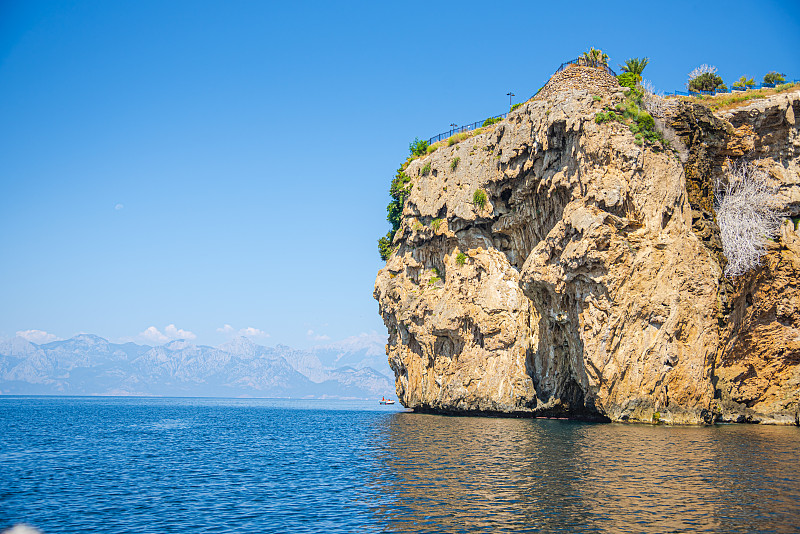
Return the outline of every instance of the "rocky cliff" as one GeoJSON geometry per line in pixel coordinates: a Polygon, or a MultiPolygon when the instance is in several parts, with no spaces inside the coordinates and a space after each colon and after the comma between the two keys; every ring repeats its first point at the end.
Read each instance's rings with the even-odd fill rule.
{"type": "Polygon", "coordinates": [[[412,179],[393,253],[377,277],[374,295],[389,333],[387,352],[401,403],[421,411],[594,418],[603,420],[684,423],[743,421],[797,424],[800,394],[800,239],[791,217],[800,214],[800,137],[795,117],[800,117],[800,92],[777,95],[734,111],[714,114],[695,103],[673,105],[657,124],[674,149],[642,142],[621,122],[596,123],[596,113],[621,103],[626,96],[614,77],[588,67],[573,67],[554,76],[541,92],[491,129],[411,162],[404,171],[412,179]],[[724,260],[714,213],[713,184],[732,157],[756,158],[779,186],[788,219],[759,268],[732,281],[723,276],[724,260]]]}

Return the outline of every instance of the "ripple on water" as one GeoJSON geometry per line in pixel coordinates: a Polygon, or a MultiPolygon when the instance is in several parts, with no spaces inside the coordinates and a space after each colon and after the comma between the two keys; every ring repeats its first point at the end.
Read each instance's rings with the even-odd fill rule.
{"type": "Polygon", "coordinates": [[[19,522],[34,524],[48,533],[84,531],[99,532],[511,532],[558,531],[581,532],[795,532],[800,485],[800,451],[797,428],[748,426],[704,428],[657,427],[541,420],[444,417],[388,411],[363,403],[221,399],[122,399],[0,398],[0,528],[19,522]]]}

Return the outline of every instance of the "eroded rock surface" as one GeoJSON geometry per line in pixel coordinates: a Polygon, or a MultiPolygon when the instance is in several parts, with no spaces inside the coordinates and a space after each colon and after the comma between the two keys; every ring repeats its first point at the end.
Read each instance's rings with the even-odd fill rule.
{"type": "Polygon", "coordinates": [[[713,208],[713,184],[727,158],[757,152],[781,186],[789,214],[798,212],[798,129],[793,117],[800,114],[800,95],[778,95],[742,112],[715,116],[703,108],[681,108],[673,118],[670,135],[687,143],[678,151],[659,151],[635,144],[629,128],[617,122],[596,124],[593,116],[605,106],[620,102],[624,94],[611,76],[588,67],[553,78],[540,93],[490,130],[412,162],[406,170],[413,184],[394,243],[398,248],[377,276],[374,293],[389,334],[388,354],[401,404],[417,409],[444,412],[585,417],[626,421],[705,423],[720,419],[794,423],[797,418],[800,383],[800,313],[798,236],[794,224],[787,223],[761,268],[736,282],[726,281],[713,208]],[[482,206],[472,203],[476,189],[486,192],[487,202],[482,206]]]}

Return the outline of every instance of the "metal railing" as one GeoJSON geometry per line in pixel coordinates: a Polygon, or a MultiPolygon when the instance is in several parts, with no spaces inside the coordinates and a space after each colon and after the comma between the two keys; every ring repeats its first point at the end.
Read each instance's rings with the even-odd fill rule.
{"type": "Polygon", "coordinates": [[[736,92],[744,92],[751,90],[768,89],[787,84],[796,84],[800,83],[800,79],[795,79],[791,82],[788,82],[772,84],[763,84],[744,87],[732,87],[726,91],[691,91],[693,90],[685,91],[675,91],[664,93],[664,96],[700,96],[704,95],[713,96],[717,94],[724,94],[736,92]]]}
{"type": "Polygon", "coordinates": [[[456,134],[474,130],[483,126],[487,121],[500,120],[506,117],[508,113],[504,113],[499,115],[495,116],[463,126],[457,127],[432,137],[428,141],[428,145],[447,139],[456,134]]]}
{"type": "Polygon", "coordinates": [[[560,66],[555,72],[554,74],[559,72],[565,69],[568,65],[572,65],[585,66],[592,67],[604,70],[609,74],[616,77],[617,76],[616,72],[612,69],[605,63],[598,61],[592,61],[584,57],[579,57],[563,63],[560,66]]]}

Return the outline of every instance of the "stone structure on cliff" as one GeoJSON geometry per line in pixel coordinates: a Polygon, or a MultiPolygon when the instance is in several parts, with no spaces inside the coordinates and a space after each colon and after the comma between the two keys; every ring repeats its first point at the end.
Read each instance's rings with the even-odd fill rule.
{"type": "Polygon", "coordinates": [[[791,217],[800,215],[800,91],[780,94],[730,112],[714,114],[697,104],[681,103],[659,125],[676,150],[659,150],[637,143],[627,127],[617,122],[595,123],[595,114],[623,100],[624,93],[614,77],[591,67],[572,67],[555,75],[539,94],[490,130],[411,162],[405,171],[412,179],[394,252],[377,276],[374,295],[389,333],[388,355],[401,404],[422,411],[595,418],[604,420],[682,423],[737,421],[797,424],[800,396],[800,238],[791,217]],[[779,186],[788,219],[759,268],[731,282],[722,275],[724,261],[714,215],[713,185],[730,159],[740,157],[757,159],[779,186]],[[487,202],[474,204],[476,189],[486,193],[487,202]]]}

